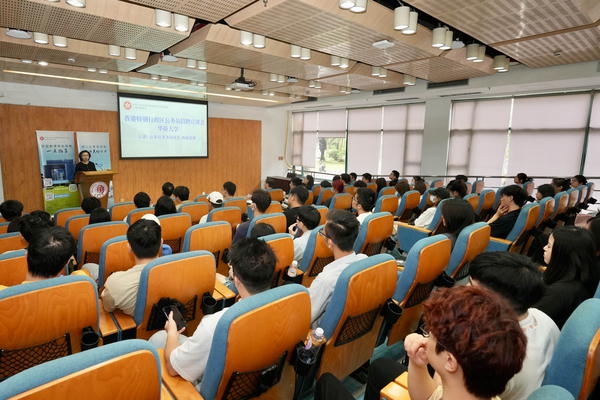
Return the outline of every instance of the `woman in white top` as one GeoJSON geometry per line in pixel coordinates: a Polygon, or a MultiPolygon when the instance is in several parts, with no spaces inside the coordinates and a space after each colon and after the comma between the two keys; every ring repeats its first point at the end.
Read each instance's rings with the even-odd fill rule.
{"type": "Polygon", "coordinates": [[[429,191],[430,199],[433,203],[433,205],[422,213],[415,221],[415,226],[422,228],[427,229],[432,221],[436,211],[437,207],[441,201],[450,197],[449,191],[444,188],[440,187],[433,190],[429,191]]]}

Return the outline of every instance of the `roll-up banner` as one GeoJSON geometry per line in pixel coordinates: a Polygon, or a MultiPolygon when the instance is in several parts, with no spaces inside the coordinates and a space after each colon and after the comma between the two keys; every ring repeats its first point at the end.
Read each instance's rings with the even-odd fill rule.
{"type": "MultiPolygon", "coordinates": [[[[90,154],[90,162],[94,163],[97,171],[111,170],[111,164],[109,138],[109,133],[105,132],[76,132],[77,140],[78,153],[84,150],[88,151],[90,154]]],[[[109,190],[109,205],[112,204],[113,190],[113,184],[111,180],[109,190]]]]}
{"type": "Polygon", "coordinates": [[[53,214],[60,209],[76,207],[80,207],[79,196],[77,190],[77,186],[74,182],[76,152],[75,154],[74,131],[36,131],[42,183],[45,209],[48,213],[53,214]]]}

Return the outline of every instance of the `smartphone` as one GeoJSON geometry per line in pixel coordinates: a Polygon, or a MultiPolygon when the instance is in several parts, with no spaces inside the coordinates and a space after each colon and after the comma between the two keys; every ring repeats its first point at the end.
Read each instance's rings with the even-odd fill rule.
{"type": "Polygon", "coordinates": [[[187,324],[177,307],[173,305],[163,307],[163,311],[167,318],[168,320],[170,312],[173,312],[173,318],[176,323],[177,327],[177,329],[179,332],[182,328],[187,327],[187,324]]]}

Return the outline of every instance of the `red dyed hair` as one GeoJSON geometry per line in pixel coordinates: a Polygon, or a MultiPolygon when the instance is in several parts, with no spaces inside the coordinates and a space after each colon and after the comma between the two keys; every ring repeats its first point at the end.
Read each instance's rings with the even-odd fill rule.
{"type": "Polygon", "coordinates": [[[340,179],[333,181],[332,185],[334,189],[335,190],[339,193],[344,193],[344,181],[340,179]]]}
{"type": "Polygon", "coordinates": [[[466,390],[479,398],[490,398],[503,392],[508,381],[521,370],[526,353],[526,338],[518,322],[516,314],[500,296],[486,289],[472,286],[462,286],[454,288],[441,289],[423,304],[424,310],[424,319],[430,331],[437,341],[436,353],[446,350],[453,354],[463,371],[466,390]]]}

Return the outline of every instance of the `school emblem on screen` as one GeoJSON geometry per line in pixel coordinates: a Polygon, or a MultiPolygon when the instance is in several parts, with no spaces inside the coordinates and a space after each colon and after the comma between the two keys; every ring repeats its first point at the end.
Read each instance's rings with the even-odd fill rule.
{"type": "Polygon", "coordinates": [[[101,198],[105,196],[108,192],[108,185],[105,184],[107,183],[101,182],[96,182],[91,185],[89,190],[92,197],[101,198]]]}

